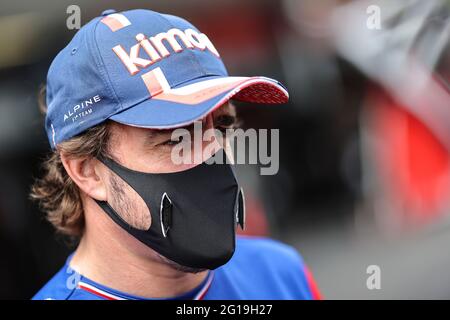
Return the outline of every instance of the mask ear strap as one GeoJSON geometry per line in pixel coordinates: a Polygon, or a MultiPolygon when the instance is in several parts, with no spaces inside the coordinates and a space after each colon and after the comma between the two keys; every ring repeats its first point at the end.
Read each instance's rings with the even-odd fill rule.
{"type": "MultiPolygon", "coordinates": [[[[166,192],[162,196],[160,206],[160,219],[161,233],[165,239],[172,224],[172,212],[173,204],[166,192]]],[[[113,172],[132,188],[137,192],[136,188],[122,177],[121,173],[122,167],[125,171],[129,169],[123,167],[112,159],[111,158],[99,156],[97,159],[113,172]]],[[[121,218],[119,214],[106,202],[98,201],[94,199],[97,203],[114,221],[120,225],[124,225],[129,230],[134,228],[121,218]]],[[[148,209],[152,212],[149,206],[148,209]]]]}
{"type": "Polygon", "coordinates": [[[109,216],[113,221],[129,230],[134,228],[130,225],[124,220],[121,217],[109,204],[108,202],[104,201],[100,201],[96,199],[93,200],[109,215],[109,216]]]}
{"type": "Polygon", "coordinates": [[[168,232],[170,229],[172,222],[172,213],[173,203],[165,191],[162,197],[160,207],[160,221],[162,233],[165,238],[167,237],[168,232]]]}
{"type": "Polygon", "coordinates": [[[239,224],[242,230],[245,230],[245,220],[246,216],[245,203],[245,198],[244,193],[242,188],[240,188],[238,194],[238,200],[236,214],[236,223],[239,224]]]}
{"type": "Polygon", "coordinates": [[[112,171],[116,173],[114,169],[114,161],[111,159],[107,157],[100,155],[95,157],[97,158],[96,159],[100,161],[102,163],[108,168],[112,171]]]}

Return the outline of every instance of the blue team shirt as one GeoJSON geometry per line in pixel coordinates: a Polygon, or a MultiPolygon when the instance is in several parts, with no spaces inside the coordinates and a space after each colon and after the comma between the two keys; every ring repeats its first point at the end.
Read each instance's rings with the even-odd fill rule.
{"type": "MultiPolygon", "coordinates": [[[[238,236],[235,253],[228,263],[212,271],[208,275],[198,287],[182,295],[167,299],[181,299],[185,300],[192,299],[217,300],[224,299],[311,299],[318,298],[318,293],[312,279],[301,257],[294,248],[274,240],[263,238],[238,236]]],[[[113,300],[138,300],[143,298],[124,293],[104,286],[76,273],[69,266],[70,256],[64,267],[34,296],[32,300],[102,300],[106,299],[113,300]]]]}

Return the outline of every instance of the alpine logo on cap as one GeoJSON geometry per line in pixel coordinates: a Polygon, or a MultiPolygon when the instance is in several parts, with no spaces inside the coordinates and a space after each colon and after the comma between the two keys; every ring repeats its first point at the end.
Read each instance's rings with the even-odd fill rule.
{"type": "Polygon", "coordinates": [[[205,50],[207,49],[216,56],[220,57],[218,52],[207,36],[192,29],[187,29],[184,31],[174,28],[164,32],[160,33],[152,37],[148,38],[142,33],[137,34],[135,38],[138,42],[137,44],[131,47],[129,53],[120,45],[111,48],[124,64],[132,76],[140,71],[139,67],[141,68],[145,68],[158,61],[169,56],[171,54],[167,48],[165,42],[169,44],[173,51],[178,53],[185,49],[196,49],[205,50]],[[145,51],[149,58],[143,58],[139,56],[141,47],[145,51]],[[179,40],[184,44],[185,48],[181,47],[179,40]]]}

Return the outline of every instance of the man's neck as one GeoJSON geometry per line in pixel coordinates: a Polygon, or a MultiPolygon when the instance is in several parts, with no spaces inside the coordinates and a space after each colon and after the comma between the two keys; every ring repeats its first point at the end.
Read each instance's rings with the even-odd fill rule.
{"type": "Polygon", "coordinates": [[[205,271],[195,274],[182,272],[174,269],[162,261],[155,252],[128,234],[110,220],[103,220],[108,218],[100,212],[95,215],[101,219],[94,224],[88,223],[84,234],[76,250],[70,263],[71,268],[89,279],[116,290],[129,294],[149,298],[158,298],[173,297],[187,292],[198,286],[206,277],[209,272],[205,271]],[[90,228],[87,226],[95,226],[90,228]]]}

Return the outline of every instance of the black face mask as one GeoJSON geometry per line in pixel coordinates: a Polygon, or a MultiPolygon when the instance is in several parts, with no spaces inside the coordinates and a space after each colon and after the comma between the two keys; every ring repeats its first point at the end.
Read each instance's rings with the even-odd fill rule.
{"type": "MultiPolygon", "coordinates": [[[[125,222],[107,202],[95,200],[103,210],[120,226],[136,238],[163,256],[181,265],[193,268],[214,269],[226,263],[233,255],[235,248],[235,227],[237,222],[243,229],[245,214],[243,192],[239,187],[232,167],[228,164],[209,164],[203,163],[185,171],[170,173],[154,174],[135,171],[127,168],[108,158],[100,158],[102,162],[133,188],[143,199],[150,211],[152,220],[150,228],[146,230],[137,229],[125,222]]],[[[214,157],[226,156],[222,148],[214,157]]]]}

